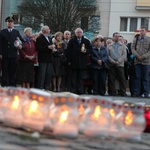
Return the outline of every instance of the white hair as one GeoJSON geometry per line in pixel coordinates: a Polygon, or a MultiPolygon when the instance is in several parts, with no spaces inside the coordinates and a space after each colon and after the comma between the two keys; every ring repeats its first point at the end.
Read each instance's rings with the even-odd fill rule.
{"type": "Polygon", "coordinates": [[[32,31],[32,28],[28,27],[24,29],[24,33],[27,33],[28,31],[32,31]]]}
{"type": "Polygon", "coordinates": [[[77,28],[75,31],[76,34],[79,30],[80,31],[83,33],[83,30],[81,28],[77,28]]]}
{"type": "Polygon", "coordinates": [[[69,30],[67,30],[65,31],[64,32],[65,35],[67,33],[71,35],[71,32],[69,30]]]}
{"type": "Polygon", "coordinates": [[[47,26],[43,26],[41,27],[41,31],[43,34],[45,30],[49,29],[49,27],[47,26]]]}

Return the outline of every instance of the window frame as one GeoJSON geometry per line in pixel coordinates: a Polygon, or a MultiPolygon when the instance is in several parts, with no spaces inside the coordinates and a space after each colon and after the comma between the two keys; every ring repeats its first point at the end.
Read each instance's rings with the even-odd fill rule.
{"type": "Polygon", "coordinates": [[[120,27],[119,32],[122,33],[134,33],[134,31],[130,31],[130,27],[131,21],[132,18],[137,18],[137,28],[134,30],[136,30],[140,29],[141,25],[141,21],[143,18],[147,18],[148,20],[148,24],[147,28],[149,29],[150,23],[150,17],[137,17],[133,16],[133,17],[120,17],[120,27]],[[125,31],[121,31],[121,20],[122,18],[126,18],[127,20],[127,30],[125,31]]]}

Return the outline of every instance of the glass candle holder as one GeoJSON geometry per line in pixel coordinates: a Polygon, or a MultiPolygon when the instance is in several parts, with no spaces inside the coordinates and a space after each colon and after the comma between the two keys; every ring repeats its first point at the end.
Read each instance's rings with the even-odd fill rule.
{"type": "Polygon", "coordinates": [[[111,100],[103,97],[97,97],[95,96],[90,99],[88,107],[85,112],[84,118],[84,122],[86,122],[86,125],[84,129],[84,134],[87,136],[95,137],[104,136],[108,136],[109,130],[108,130],[110,126],[110,114],[109,112],[110,108],[111,100]]]}
{"type": "Polygon", "coordinates": [[[3,122],[4,120],[4,116],[6,108],[6,106],[9,100],[9,97],[7,95],[7,90],[9,89],[5,88],[2,88],[1,86],[0,91],[0,122],[3,122]]]}
{"type": "Polygon", "coordinates": [[[5,110],[4,119],[4,123],[10,126],[17,127],[21,127],[22,125],[23,120],[22,109],[23,103],[27,100],[28,96],[28,90],[23,88],[19,88],[12,87],[8,88],[7,92],[7,96],[8,98],[7,103],[5,100],[5,110]]]}
{"type": "Polygon", "coordinates": [[[77,99],[78,105],[79,119],[79,131],[80,133],[84,133],[84,129],[86,125],[86,122],[84,118],[86,110],[88,107],[89,102],[91,98],[91,96],[84,95],[80,95],[82,96],[79,96],[78,101],[77,99]]]}
{"type": "Polygon", "coordinates": [[[124,115],[123,111],[123,107],[124,101],[120,100],[116,100],[115,102],[114,100],[111,104],[111,107],[109,111],[111,117],[110,120],[109,136],[113,137],[118,138],[118,133],[119,135],[120,130],[122,130],[123,124],[124,115]]]}
{"type": "Polygon", "coordinates": [[[144,130],[146,126],[146,123],[144,115],[144,108],[143,106],[139,104],[129,103],[125,103],[124,106],[124,118],[123,122],[124,124],[124,128],[121,129],[123,129],[120,133],[120,137],[122,138],[126,138],[136,140],[140,140],[141,138],[141,134],[144,130]]]}
{"type": "Polygon", "coordinates": [[[51,112],[50,117],[51,122],[53,126],[53,131],[54,135],[59,137],[76,138],[78,135],[78,116],[77,101],[77,97],[72,94],[66,93],[57,93],[59,94],[54,94],[54,100],[55,106],[51,112]]]}
{"type": "Polygon", "coordinates": [[[24,118],[23,125],[24,128],[27,128],[31,130],[37,131],[41,131],[43,130],[45,125],[48,118],[48,114],[49,108],[52,102],[52,94],[51,94],[48,92],[32,88],[32,89],[29,90],[29,94],[28,98],[24,104],[23,109],[23,114],[24,118]]]}

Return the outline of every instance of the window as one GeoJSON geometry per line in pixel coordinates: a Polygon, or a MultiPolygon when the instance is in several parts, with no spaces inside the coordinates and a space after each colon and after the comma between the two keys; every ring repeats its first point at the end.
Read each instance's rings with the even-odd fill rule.
{"type": "Polygon", "coordinates": [[[120,20],[120,31],[125,32],[133,32],[138,29],[140,29],[141,26],[145,26],[148,30],[149,24],[149,20],[150,18],[140,18],[136,17],[138,18],[132,17],[129,18],[125,17],[121,17],[120,20]]]}
{"type": "Polygon", "coordinates": [[[120,31],[127,31],[127,23],[128,19],[126,18],[121,18],[120,31]]]}
{"type": "Polygon", "coordinates": [[[141,26],[143,26],[147,28],[148,30],[148,26],[149,18],[141,18],[141,26]]]}
{"type": "Polygon", "coordinates": [[[13,14],[13,16],[15,20],[15,22],[13,23],[17,24],[21,24],[22,22],[22,16],[19,14],[13,14]]]}
{"type": "Polygon", "coordinates": [[[130,31],[133,32],[137,29],[137,18],[130,18],[130,31]]]}

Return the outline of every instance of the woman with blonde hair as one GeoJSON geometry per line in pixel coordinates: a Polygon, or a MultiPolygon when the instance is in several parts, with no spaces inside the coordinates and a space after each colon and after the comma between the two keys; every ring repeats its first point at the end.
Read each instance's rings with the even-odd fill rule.
{"type": "Polygon", "coordinates": [[[30,88],[30,84],[34,82],[34,62],[37,55],[37,52],[35,47],[35,43],[32,38],[32,28],[29,27],[24,29],[24,33],[25,35],[23,39],[24,39],[24,41],[22,49],[19,50],[19,54],[17,70],[17,82],[21,84],[22,87],[30,89],[28,88],[30,88]]]}
{"type": "Polygon", "coordinates": [[[52,40],[55,45],[55,47],[57,51],[54,53],[53,54],[54,58],[53,56],[53,67],[54,71],[53,80],[54,91],[57,92],[55,91],[59,92],[60,91],[60,87],[63,74],[64,76],[65,74],[65,67],[63,63],[64,63],[63,60],[65,61],[65,45],[63,41],[63,33],[61,32],[56,32],[54,36],[54,39],[52,40]]]}

